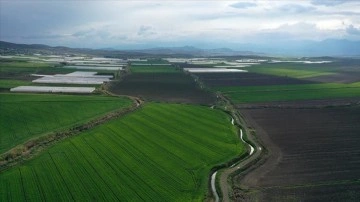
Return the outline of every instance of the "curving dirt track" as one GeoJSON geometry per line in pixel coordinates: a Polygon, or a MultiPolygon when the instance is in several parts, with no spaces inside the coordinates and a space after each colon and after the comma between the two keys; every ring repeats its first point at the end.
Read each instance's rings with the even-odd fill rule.
{"type": "MultiPolygon", "coordinates": [[[[248,157],[247,157],[239,162],[234,164],[228,168],[224,169],[220,176],[220,180],[219,182],[221,190],[222,196],[222,201],[230,201],[232,200],[234,196],[232,196],[232,188],[230,187],[231,183],[230,184],[228,180],[230,176],[231,175],[236,172],[250,165],[257,159],[259,158],[262,152],[261,147],[253,137],[249,135],[247,136],[249,143],[250,141],[253,145],[249,144],[248,142],[243,139],[243,129],[239,129],[239,137],[248,147],[250,149],[248,157]]],[[[240,119],[234,118],[236,119],[232,118],[232,123],[234,126],[234,120],[239,120],[240,119]]],[[[247,132],[245,133],[250,134],[248,130],[247,132]]],[[[238,121],[237,122],[239,125],[238,121]]],[[[216,189],[215,192],[216,194],[216,189]]]]}

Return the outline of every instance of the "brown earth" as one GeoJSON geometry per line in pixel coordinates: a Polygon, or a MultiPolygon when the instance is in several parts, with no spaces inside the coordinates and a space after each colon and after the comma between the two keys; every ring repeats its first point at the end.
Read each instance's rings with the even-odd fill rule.
{"type": "Polygon", "coordinates": [[[231,86],[252,86],[275,85],[281,85],[302,84],[307,84],[316,83],[318,82],[298,79],[287,77],[269,75],[256,73],[244,72],[239,73],[199,73],[195,74],[204,84],[210,87],[231,86]]]}
{"type": "Polygon", "coordinates": [[[265,108],[239,109],[249,127],[255,128],[258,138],[269,149],[269,154],[265,163],[245,176],[239,175],[234,178],[235,183],[240,189],[235,190],[242,192],[239,200],[252,201],[355,201],[360,199],[360,119],[360,106],[356,105],[332,107],[327,107],[323,104],[323,107],[311,108],[285,108],[273,107],[265,108]]]}
{"type": "Polygon", "coordinates": [[[241,109],[245,109],[266,108],[324,108],[340,106],[347,106],[356,105],[360,104],[360,98],[343,98],[339,99],[327,99],[313,100],[291,101],[292,102],[286,101],[276,101],[272,102],[254,103],[238,104],[237,103],[236,108],[241,109]]]}
{"type": "Polygon", "coordinates": [[[331,82],[340,83],[350,83],[359,82],[360,80],[360,72],[340,72],[342,73],[338,73],[330,75],[326,75],[314,77],[306,78],[306,80],[317,82],[328,83],[333,83],[331,82]]]}
{"type": "Polygon", "coordinates": [[[117,82],[112,82],[109,89],[111,92],[120,95],[128,95],[142,98],[142,99],[150,101],[158,101],[171,102],[186,103],[205,104],[209,105],[215,103],[216,99],[215,95],[209,92],[202,90],[190,75],[185,74],[181,73],[150,73],[142,74],[131,74],[123,77],[121,81],[117,82]]]}

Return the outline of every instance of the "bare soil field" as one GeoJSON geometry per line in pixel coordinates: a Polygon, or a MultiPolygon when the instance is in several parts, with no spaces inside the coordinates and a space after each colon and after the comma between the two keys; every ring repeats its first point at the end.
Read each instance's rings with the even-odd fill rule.
{"type": "Polygon", "coordinates": [[[359,105],[360,103],[360,98],[352,98],[330,99],[310,100],[290,101],[292,102],[286,101],[277,101],[271,102],[255,103],[237,104],[236,107],[238,109],[245,109],[266,108],[317,108],[322,108],[329,107],[344,106],[359,105]]]}
{"type": "Polygon", "coordinates": [[[194,75],[198,76],[208,87],[231,86],[250,86],[273,85],[280,85],[301,84],[306,84],[317,83],[313,81],[309,81],[298,79],[288,77],[284,77],[262,74],[246,72],[248,73],[242,72],[240,73],[219,73],[197,74],[194,75]]]}
{"type": "Polygon", "coordinates": [[[133,96],[140,97],[146,100],[171,102],[186,103],[207,104],[211,104],[215,102],[215,96],[209,92],[204,91],[199,88],[193,78],[187,75],[180,72],[178,73],[156,73],[136,74],[132,74],[124,77],[122,81],[118,82],[112,82],[109,90],[115,94],[124,95],[128,95],[133,96]]]}
{"type": "Polygon", "coordinates": [[[326,103],[322,107],[312,108],[281,108],[277,107],[244,109],[238,109],[246,120],[249,127],[254,128],[258,137],[267,148],[269,152],[266,162],[245,176],[237,176],[234,180],[235,184],[242,190],[241,194],[237,194],[239,201],[357,201],[360,197],[360,124],[360,105],[325,107],[326,103]]]}
{"type": "Polygon", "coordinates": [[[350,83],[359,82],[360,80],[360,72],[341,72],[343,73],[338,73],[329,75],[325,75],[314,77],[307,78],[307,80],[316,82],[329,83],[333,82],[338,83],[350,83]]]}

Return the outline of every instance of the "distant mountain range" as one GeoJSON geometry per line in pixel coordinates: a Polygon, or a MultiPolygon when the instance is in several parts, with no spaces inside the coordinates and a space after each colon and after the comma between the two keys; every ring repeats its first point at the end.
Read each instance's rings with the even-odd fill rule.
{"type": "Polygon", "coordinates": [[[258,53],[247,51],[235,51],[231,49],[227,48],[209,49],[204,49],[196,48],[191,46],[177,47],[164,47],[144,49],[134,50],[118,50],[114,48],[95,49],[73,48],[58,46],[54,47],[40,44],[18,44],[2,41],[0,41],[0,54],[32,54],[36,53],[41,54],[85,54],[107,56],[148,56],[152,55],[168,57],[170,56],[183,57],[198,57],[221,56],[227,56],[250,55],[263,55],[262,53],[258,53]]]}
{"type": "Polygon", "coordinates": [[[84,54],[100,56],[119,57],[145,57],[149,56],[166,57],[189,57],[234,56],[248,56],[252,55],[263,56],[295,56],[299,57],[306,56],[314,57],[323,56],[360,56],[360,41],[355,41],[332,39],[321,41],[287,41],[275,42],[271,44],[222,44],[225,46],[230,48],[222,48],[204,49],[191,46],[171,47],[143,48],[145,49],[129,50],[123,49],[119,46],[115,46],[110,48],[98,49],[76,48],[72,48],[61,46],[56,46],[56,47],[39,44],[18,44],[2,41],[0,41],[0,54],[32,54],[36,53],[43,54],[84,54]]]}
{"type": "Polygon", "coordinates": [[[247,51],[236,51],[229,48],[204,49],[197,48],[192,46],[185,46],[181,47],[162,47],[145,49],[135,50],[133,51],[150,54],[165,55],[184,55],[201,56],[205,57],[212,56],[228,56],[249,55],[264,55],[263,53],[247,51]]]}
{"type": "Polygon", "coordinates": [[[2,41],[0,41],[0,54],[4,55],[9,54],[32,54],[55,55],[66,55],[83,54],[95,56],[115,57],[124,58],[139,57],[146,56],[146,53],[139,53],[135,51],[128,51],[112,50],[98,49],[76,48],[72,48],[61,46],[57,46],[55,47],[46,45],[38,44],[19,44],[2,41]]]}
{"type": "Polygon", "coordinates": [[[301,41],[285,41],[275,42],[271,44],[244,44],[237,46],[241,49],[257,52],[261,51],[267,54],[275,55],[294,56],[308,56],[312,57],[317,56],[360,56],[360,41],[354,41],[334,39],[326,39],[328,40],[318,41],[303,40],[301,41]]]}

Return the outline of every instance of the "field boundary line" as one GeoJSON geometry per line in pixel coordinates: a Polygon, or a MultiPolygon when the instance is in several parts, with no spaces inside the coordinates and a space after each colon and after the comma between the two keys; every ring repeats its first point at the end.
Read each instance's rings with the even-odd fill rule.
{"type": "MultiPolygon", "coordinates": [[[[229,161],[217,166],[214,166],[211,170],[209,177],[209,183],[213,199],[217,202],[222,201],[231,201],[229,196],[230,192],[229,187],[230,184],[228,180],[231,175],[237,171],[243,169],[253,162],[258,160],[262,152],[263,146],[260,146],[258,142],[249,135],[246,136],[247,142],[243,141],[242,137],[242,133],[239,133],[241,129],[245,129],[245,134],[250,134],[245,124],[246,122],[242,119],[231,100],[222,93],[216,91],[216,97],[223,102],[224,106],[218,108],[231,116],[231,124],[235,126],[240,129],[238,133],[240,139],[246,144],[250,146],[251,150],[249,155],[241,155],[229,161]],[[219,174],[220,181],[219,184],[221,195],[220,197],[216,188],[216,175],[219,174]],[[224,107],[224,109],[221,108],[224,107]]],[[[191,73],[186,73],[191,75],[195,81],[200,87],[202,89],[207,89],[203,82],[201,81],[199,77],[191,73]]],[[[216,108],[216,106],[209,107],[212,109],[216,108]]]]}
{"type": "MultiPolygon", "coordinates": [[[[219,174],[219,181],[218,183],[220,188],[221,194],[221,200],[226,202],[231,201],[230,195],[232,192],[232,183],[229,182],[229,178],[235,173],[246,169],[260,158],[264,147],[262,146],[254,139],[256,137],[249,136],[250,132],[246,126],[246,123],[241,116],[234,106],[233,103],[222,94],[218,94],[219,98],[225,102],[225,112],[229,114],[232,118],[231,123],[239,129],[238,134],[240,141],[244,142],[246,146],[250,147],[250,152],[248,152],[246,156],[243,155],[235,159],[236,161],[230,164],[213,171],[216,172],[221,171],[219,174]],[[243,138],[243,130],[245,131],[245,135],[246,142],[243,138]]],[[[213,194],[216,200],[216,195],[218,195],[216,190],[214,190],[213,194]]],[[[216,179],[214,184],[216,188],[216,179]]],[[[210,182],[212,180],[210,177],[210,182]]]]}
{"type": "MultiPolygon", "coordinates": [[[[8,151],[0,155],[0,173],[16,165],[32,158],[47,148],[65,139],[79,134],[83,132],[105,123],[116,118],[120,117],[135,111],[141,107],[143,103],[141,99],[134,97],[126,96],[134,102],[131,106],[121,109],[114,110],[92,120],[86,122],[82,124],[78,125],[56,132],[50,132],[46,135],[31,139],[21,144],[14,147],[8,151]]],[[[115,95],[118,97],[125,97],[123,96],[115,95]]]]}

